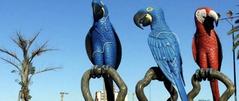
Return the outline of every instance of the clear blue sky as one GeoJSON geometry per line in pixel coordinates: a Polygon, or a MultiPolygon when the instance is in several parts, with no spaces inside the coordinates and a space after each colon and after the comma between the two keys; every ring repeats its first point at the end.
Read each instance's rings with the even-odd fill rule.
{"type": "MultiPolygon", "coordinates": [[[[15,36],[15,31],[21,31],[25,36],[29,38],[33,36],[35,32],[41,31],[39,38],[35,45],[38,46],[45,41],[49,41],[49,47],[59,49],[59,51],[51,52],[47,53],[36,59],[34,65],[38,68],[49,66],[60,66],[65,68],[54,72],[49,72],[35,76],[32,83],[31,88],[32,101],[60,101],[59,91],[65,91],[70,93],[65,97],[65,101],[83,101],[80,86],[80,81],[84,72],[92,66],[86,54],[84,43],[86,34],[91,26],[93,21],[92,16],[91,0],[7,0],[0,0],[0,46],[15,51],[19,51],[10,39],[15,36]]],[[[134,25],[133,20],[133,16],[138,10],[149,6],[160,7],[165,11],[166,21],[172,30],[177,34],[180,41],[181,52],[183,60],[184,75],[186,82],[186,91],[189,92],[192,88],[190,81],[192,75],[198,67],[193,60],[191,52],[191,44],[193,35],[195,31],[194,18],[194,13],[197,8],[207,6],[212,8],[224,17],[228,9],[237,10],[239,9],[234,5],[239,3],[237,0],[196,0],[175,0],[173,1],[165,0],[102,0],[108,7],[111,21],[119,36],[123,47],[123,56],[121,64],[118,70],[128,87],[128,94],[133,94],[136,83],[145,76],[144,75],[150,66],[156,66],[147,44],[147,36],[150,31],[148,27],[146,30],[141,30],[134,25]]],[[[14,80],[18,77],[14,74],[10,73],[12,67],[4,62],[0,61],[0,86],[1,92],[0,99],[6,101],[16,101],[20,87],[14,80]]],[[[223,20],[216,29],[221,41],[223,49],[223,61],[221,71],[233,80],[231,37],[226,35],[227,32],[231,26],[223,20]]],[[[161,82],[153,81],[151,85],[151,101],[157,101],[166,99],[169,95],[161,82]]],[[[212,99],[208,82],[202,82],[202,89],[197,99],[212,99]]],[[[93,92],[103,88],[101,79],[99,80],[93,80],[91,83],[91,89],[93,92]]],[[[220,88],[221,94],[225,89],[224,85],[220,84],[220,88]]],[[[149,86],[144,90],[149,96],[149,86]]],[[[6,55],[0,54],[1,57],[6,55]]]]}

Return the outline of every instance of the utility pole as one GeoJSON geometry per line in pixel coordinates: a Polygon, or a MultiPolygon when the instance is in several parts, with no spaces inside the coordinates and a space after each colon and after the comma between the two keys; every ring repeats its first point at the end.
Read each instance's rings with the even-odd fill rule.
{"type": "Polygon", "coordinates": [[[61,97],[61,101],[64,101],[64,95],[68,95],[70,93],[64,92],[60,92],[61,97]]]}
{"type": "MultiPolygon", "coordinates": [[[[237,85],[236,80],[237,82],[236,75],[236,67],[235,60],[236,62],[235,57],[235,47],[234,49],[235,43],[235,36],[233,31],[232,35],[232,39],[233,51],[232,49],[233,53],[233,66],[234,78],[235,92],[235,101],[237,101],[237,85]]],[[[234,27],[234,26],[233,22],[232,22],[234,18],[238,18],[239,16],[233,16],[233,12],[230,10],[228,10],[227,14],[227,18],[223,18],[219,20],[225,20],[230,24],[233,29],[234,27]],[[230,22],[229,20],[230,18],[230,22]]]]}

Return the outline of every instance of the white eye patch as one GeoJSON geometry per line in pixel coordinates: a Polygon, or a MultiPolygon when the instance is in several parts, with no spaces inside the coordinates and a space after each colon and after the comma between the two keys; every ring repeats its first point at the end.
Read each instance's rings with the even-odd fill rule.
{"type": "Polygon", "coordinates": [[[150,12],[154,10],[153,9],[152,7],[148,7],[147,9],[146,7],[146,11],[150,12]]]}
{"type": "Polygon", "coordinates": [[[204,9],[200,9],[202,10],[197,10],[196,13],[196,17],[199,22],[203,23],[205,19],[206,15],[207,17],[206,10],[204,9]]]}

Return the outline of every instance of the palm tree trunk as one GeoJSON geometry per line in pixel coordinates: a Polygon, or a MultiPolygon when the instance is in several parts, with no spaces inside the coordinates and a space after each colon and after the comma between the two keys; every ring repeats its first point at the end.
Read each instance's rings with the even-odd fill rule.
{"type": "Polygon", "coordinates": [[[18,98],[18,100],[16,101],[20,101],[21,99],[21,91],[19,91],[18,98]]]}
{"type": "Polygon", "coordinates": [[[29,92],[28,86],[26,86],[24,87],[23,85],[22,90],[21,97],[22,101],[29,101],[30,98],[28,97],[30,97],[29,92]]]}
{"type": "Polygon", "coordinates": [[[29,86],[28,88],[29,84],[29,77],[28,79],[29,73],[29,66],[27,61],[24,61],[23,64],[22,79],[21,95],[21,97],[22,101],[29,101],[31,97],[30,98],[29,91],[29,86]]]}

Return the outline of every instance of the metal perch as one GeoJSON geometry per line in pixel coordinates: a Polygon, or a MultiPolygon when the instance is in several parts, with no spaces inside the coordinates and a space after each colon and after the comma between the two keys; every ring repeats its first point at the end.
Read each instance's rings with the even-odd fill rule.
{"type": "Polygon", "coordinates": [[[193,88],[188,94],[189,101],[193,101],[193,99],[197,96],[200,91],[201,88],[200,83],[203,79],[204,80],[208,79],[209,81],[213,79],[217,79],[223,83],[224,83],[227,88],[227,89],[222,95],[220,98],[220,101],[226,101],[231,97],[235,90],[235,88],[231,80],[226,76],[222,73],[216,70],[208,69],[199,69],[199,71],[198,69],[194,75],[193,75],[191,80],[193,87],[193,88]]]}
{"type": "Polygon", "coordinates": [[[145,95],[143,89],[144,91],[144,89],[151,81],[152,80],[156,80],[163,81],[166,88],[170,94],[171,95],[170,98],[169,97],[167,101],[176,101],[178,97],[177,91],[176,90],[172,85],[166,78],[163,74],[161,70],[157,67],[151,67],[147,72],[145,75],[144,79],[139,81],[136,86],[136,93],[137,97],[139,100],[140,101],[148,101],[148,100],[145,95]]]}
{"type": "Polygon", "coordinates": [[[104,66],[104,65],[98,68],[93,68],[86,71],[83,76],[81,82],[81,88],[85,101],[94,101],[92,96],[90,92],[89,85],[89,81],[91,78],[95,78],[95,75],[101,75],[99,76],[105,75],[105,74],[110,76],[115,82],[118,87],[119,87],[119,91],[118,95],[116,99],[116,101],[124,101],[125,98],[127,93],[127,87],[124,82],[121,78],[117,72],[117,71],[112,68],[108,66],[104,66]]]}

